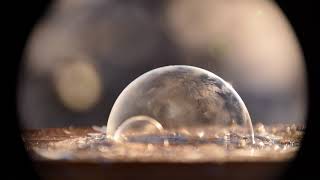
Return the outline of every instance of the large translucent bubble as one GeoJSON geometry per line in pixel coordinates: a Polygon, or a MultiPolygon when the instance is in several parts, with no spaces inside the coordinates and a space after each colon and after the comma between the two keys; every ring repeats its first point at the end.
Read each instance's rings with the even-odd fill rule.
{"type": "Polygon", "coordinates": [[[122,140],[127,139],[128,134],[135,135],[139,134],[146,135],[153,135],[165,132],[176,133],[187,132],[187,134],[197,136],[200,138],[204,138],[213,134],[223,129],[228,130],[232,127],[237,127],[238,131],[243,133],[253,141],[253,131],[250,116],[244,103],[238,94],[230,84],[211,72],[197,67],[181,65],[175,65],[157,68],[142,75],[129,84],[122,92],[117,99],[112,109],[108,120],[107,129],[107,135],[117,140],[122,140]]]}

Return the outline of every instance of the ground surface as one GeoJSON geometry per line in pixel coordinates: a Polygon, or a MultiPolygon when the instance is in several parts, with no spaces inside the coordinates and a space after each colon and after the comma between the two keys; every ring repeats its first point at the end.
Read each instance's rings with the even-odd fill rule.
{"type": "Polygon", "coordinates": [[[247,161],[285,161],[293,158],[299,147],[303,133],[303,129],[294,125],[265,126],[261,124],[257,124],[254,129],[255,133],[255,144],[252,144],[250,138],[237,132],[237,128],[228,128],[217,130],[210,128],[203,128],[200,132],[198,129],[190,130],[183,129],[174,133],[167,133],[166,136],[148,135],[143,134],[132,136],[123,142],[116,142],[106,137],[104,131],[105,127],[77,128],[44,129],[36,130],[28,130],[23,133],[23,138],[26,144],[26,148],[33,158],[37,160],[55,160],[88,161],[101,162],[105,161],[138,162],[206,162],[247,161]]]}

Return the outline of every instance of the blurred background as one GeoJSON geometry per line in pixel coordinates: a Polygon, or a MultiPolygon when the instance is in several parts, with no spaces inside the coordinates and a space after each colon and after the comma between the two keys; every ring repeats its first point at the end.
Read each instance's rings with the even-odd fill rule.
{"type": "Polygon", "coordinates": [[[253,123],[261,122],[266,124],[275,123],[291,123],[304,124],[306,111],[306,78],[303,55],[291,26],[281,11],[273,1],[257,0],[211,0],[157,1],[153,2],[146,0],[57,0],[51,5],[50,9],[34,28],[33,32],[26,47],[20,75],[18,93],[18,106],[22,127],[27,128],[38,128],[74,126],[106,125],[110,111],[117,97],[128,84],[140,75],[152,69],[167,65],[180,64],[197,66],[213,72],[232,84],[244,101],[250,113],[253,123]]]}

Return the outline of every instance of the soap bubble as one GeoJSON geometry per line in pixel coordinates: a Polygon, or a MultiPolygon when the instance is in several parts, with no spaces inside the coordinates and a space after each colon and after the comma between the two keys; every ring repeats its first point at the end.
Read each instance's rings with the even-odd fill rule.
{"type": "Polygon", "coordinates": [[[180,133],[181,129],[188,132],[191,136],[198,137],[202,139],[213,135],[213,134],[232,129],[231,127],[235,127],[253,142],[253,130],[250,116],[244,103],[232,86],[221,78],[209,71],[197,67],[182,65],[174,65],[157,68],[142,75],[129,84],[121,93],[114,104],[109,117],[107,127],[107,135],[117,140],[121,138],[122,134],[128,138],[129,131],[133,131],[132,136],[138,132],[148,134],[147,127],[153,126],[156,130],[151,130],[149,134],[154,134],[157,130],[161,135],[163,132],[180,133]],[[200,135],[198,134],[203,131],[200,135]]]}
{"type": "Polygon", "coordinates": [[[156,120],[150,117],[142,115],[138,116],[135,116],[131,117],[122,123],[117,129],[113,137],[114,140],[118,142],[122,142],[129,139],[127,138],[131,136],[132,138],[132,135],[139,136],[162,133],[163,129],[162,125],[156,120]]]}

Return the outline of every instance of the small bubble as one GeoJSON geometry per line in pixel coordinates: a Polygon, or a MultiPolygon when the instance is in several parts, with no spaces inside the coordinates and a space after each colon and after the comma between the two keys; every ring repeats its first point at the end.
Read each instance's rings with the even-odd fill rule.
{"type": "Polygon", "coordinates": [[[85,138],[80,138],[77,143],[78,147],[78,148],[83,149],[87,148],[89,145],[89,143],[87,143],[87,139],[85,138]]]}
{"type": "Polygon", "coordinates": [[[292,131],[297,131],[297,128],[295,124],[292,124],[290,128],[292,131]]]}
{"type": "Polygon", "coordinates": [[[264,134],[266,131],[264,125],[261,123],[257,123],[255,127],[256,132],[262,134],[264,134]]]}
{"type": "Polygon", "coordinates": [[[201,131],[197,133],[198,137],[201,138],[204,136],[204,131],[201,131]]]}
{"type": "Polygon", "coordinates": [[[273,145],[273,149],[276,151],[280,149],[279,145],[273,145]]]}
{"type": "Polygon", "coordinates": [[[162,141],[166,142],[167,140],[164,136],[160,137],[154,135],[158,135],[164,132],[162,125],[156,120],[148,116],[142,115],[138,115],[140,116],[134,116],[124,121],[118,128],[114,134],[113,139],[114,141],[119,142],[133,142],[131,141],[137,142],[135,141],[142,142],[157,142],[162,141]]]}
{"type": "Polygon", "coordinates": [[[286,133],[290,135],[291,134],[291,130],[290,127],[286,127],[286,133]]]}
{"type": "Polygon", "coordinates": [[[261,148],[265,146],[265,145],[262,141],[258,143],[258,146],[261,148]]]}
{"type": "Polygon", "coordinates": [[[243,148],[246,146],[246,142],[245,139],[241,139],[239,142],[238,147],[243,148]]]}

